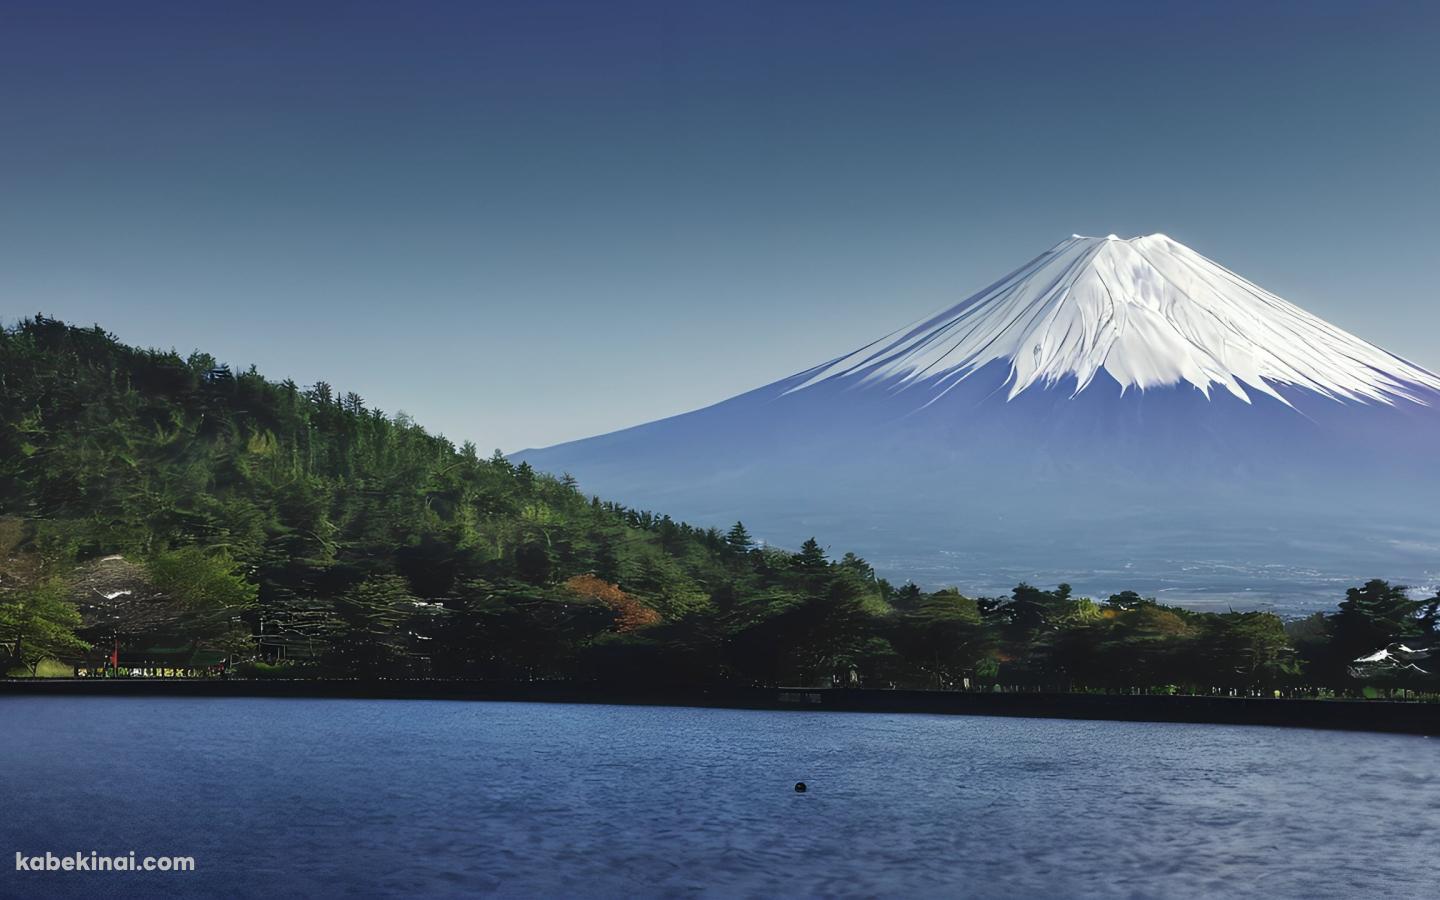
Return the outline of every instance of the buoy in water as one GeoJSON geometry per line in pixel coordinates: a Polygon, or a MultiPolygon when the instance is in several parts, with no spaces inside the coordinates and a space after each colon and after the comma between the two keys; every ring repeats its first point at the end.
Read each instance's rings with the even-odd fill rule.
{"type": "Polygon", "coordinates": [[[802,782],[797,782],[794,788],[795,792],[799,793],[803,793],[807,791],[807,787],[806,783],[802,782]]]}

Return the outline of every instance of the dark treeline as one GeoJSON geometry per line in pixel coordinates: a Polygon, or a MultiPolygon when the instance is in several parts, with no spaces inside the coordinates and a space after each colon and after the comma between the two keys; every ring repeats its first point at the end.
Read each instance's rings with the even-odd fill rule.
{"type": "Polygon", "coordinates": [[[1097,601],[1021,584],[1006,598],[983,598],[890,584],[853,553],[834,558],[813,538],[796,552],[757,545],[744,526],[704,529],[581,494],[575,483],[452,443],[322,382],[308,388],[230,369],[207,355],[131,349],[104,332],[37,317],[0,331],[0,669],[38,673],[46,665],[97,670],[230,671],[257,674],[573,679],[655,683],[844,684],[952,689],[1000,684],[1066,690],[1355,691],[1366,685],[1436,691],[1423,660],[1436,631],[1437,598],[1413,601],[1405,590],[1378,580],[1352,590],[1335,613],[1287,623],[1270,613],[1198,613],[1126,593],[1097,601]]]}

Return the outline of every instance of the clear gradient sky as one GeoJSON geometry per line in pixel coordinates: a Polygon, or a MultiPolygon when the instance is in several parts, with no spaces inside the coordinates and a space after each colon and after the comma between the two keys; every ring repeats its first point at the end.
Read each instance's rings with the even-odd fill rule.
{"type": "Polygon", "coordinates": [[[206,350],[226,361],[308,384],[321,378],[455,438],[509,451],[598,433],[705,405],[840,354],[967,295],[1070,234],[1165,232],[1319,315],[1435,370],[1440,366],[1440,3],[630,2],[26,2],[0,0],[0,318],[39,312],[105,326],[131,344],[206,350]]]}

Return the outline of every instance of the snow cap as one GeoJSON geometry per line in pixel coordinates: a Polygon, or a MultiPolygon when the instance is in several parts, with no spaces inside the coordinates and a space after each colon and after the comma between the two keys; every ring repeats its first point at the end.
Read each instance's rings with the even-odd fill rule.
{"type": "Polygon", "coordinates": [[[1277,387],[1305,388],[1337,400],[1390,403],[1400,400],[1422,402],[1418,388],[1440,390],[1440,377],[1313,316],[1159,232],[1131,238],[1071,236],[981,292],[922,321],[804,374],[796,391],[830,378],[850,376],[900,386],[928,385],[940,393],[983,366],[998,360],[1010,363],[1009,398],[1033,387],[1050,387],[1072,378],[1076,394],[1104,376],[1127,391],[1187,383],[1208,395],[1216,386],[1249,403],[1254,390],[1285,402],[1277,387]]]}

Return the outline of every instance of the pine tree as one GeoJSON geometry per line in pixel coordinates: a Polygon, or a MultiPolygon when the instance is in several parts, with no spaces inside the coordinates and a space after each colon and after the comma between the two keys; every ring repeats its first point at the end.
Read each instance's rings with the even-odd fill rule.
{"type": "Polygon", "coordinates": [[[797,567],[806,570],[814,570],[823,569],[828,565],[825,552],[813,536],[804,542],[800,552],[794,559],[797,567]]]}
{"type": "Polygon", "coordinates": [[[724,540],[727,547],[736,554],[743,554],[749,552],[754,546],[753,539],[741,521],[737,521],[726,534],[724,540]]]}

